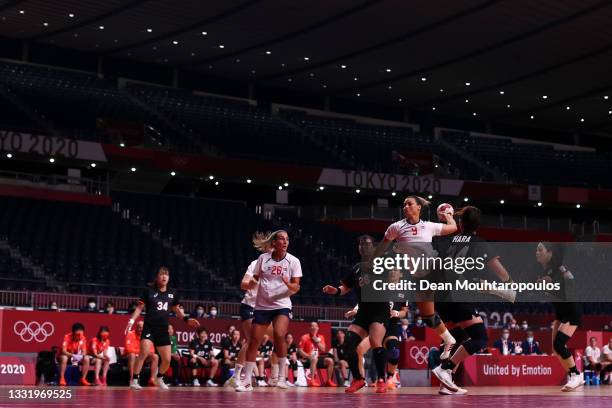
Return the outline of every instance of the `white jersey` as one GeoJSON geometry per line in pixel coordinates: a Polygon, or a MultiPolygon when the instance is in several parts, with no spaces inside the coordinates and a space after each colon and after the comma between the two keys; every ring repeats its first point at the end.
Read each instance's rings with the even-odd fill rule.
{"type": "MultiPolygon", "coordinates": [[[[258,284],[255,288],[247,290],[244,295],[243,299],[241,303],[242,303],[254,308],[256,301],[258,289],[258,284]]],[[[252,277],[258,260],[252,261],[245,272],[245,276],[252,277]]]]}
{"type": "Polygon", "coordinates": [[[286,284],[282,280],[283,276],[289,279],[298,277],[302,277],[302,271],[299,259],[288,253],[281,261],[275,261],[272,257],[272,252],[260,255],[254,268],[254,275],[259,275],[259,282],[255,306],[255,310],[272,310],[286,308],[290,309],[292,305],[286,284]]]}
{"type": "Polygon", "coordinates": [[[596,363],[600,361],[601,354],[601,350],[597,347],[595,347],[587,346],[584,353],[586,357],[592,357],[596,363]]]}
{"type": "Polygon", "coordinates": [[[606,361],[612,361],[612,348],[609,347],[609,345],[605,345],[603,348],[603,354],[606,359],[606,361]]]}
{"type": "Polygon", "coordinates": [[[419,222],[415,224],[411,224],[405,219],[403,219],[390,225],[386,230],[384,238],[390,241],[395,241],[399,243],[405,242],[409,243],[414,242],[432,242],[432,237],[441,235],[442,227],[445,224],[419,220],[419,222]]]}

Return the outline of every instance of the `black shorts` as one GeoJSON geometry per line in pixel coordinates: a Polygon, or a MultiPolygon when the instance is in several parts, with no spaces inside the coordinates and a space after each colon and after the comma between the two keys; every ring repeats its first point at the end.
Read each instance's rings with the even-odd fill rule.
{"type": "MultiPolygon", "coordinates": [[[[321,369],[326,368],[325,363],[325,359],[330,357],[333,361],[333,357],[329,355],[325,354],[318,357],[317,362],[317,369],[321,369]]],[[[303,359],[302,362],[303,366],[306,370],[310,368],[310,359],[303,359]]]]}
{"type": "Polygon", "coordinates": [[[398,339],[401,337],[401,323],[388,321],[386,325],[386,329],[385,338],[394,337],[398,339]]]}
{"type": "Polygon", "coordinates": [[[287,308],[280,308],[282,309],[266,310],[254,310],[253,324],[268,325],[279,315],[287,316],[290,320],[292,317],[291,309],[287,308]]]}
{"type": "Polygon", "coordinates": [[[461,302],[436,302],[435,305],[436,310],[443,322],[450,322],[457,323],[470,320],[474,317],[478,316],[473,303],[461,302]]]}
{"type": "Polygon", "coordinates": [[[254,318],[254,308],[244,303],[241,303],[240,306],[239,312],[241,321],[243,321],[250,320],[254,318]]]}
{"type": "Polygon", "coordinates": [[[581,304],[577,303],[567,302],[556,302],[552,303],[555,313],[555,319],[563,323],[569,323],[573,325],[579,326],[581,324],[582,310],[581,304]]]}
{"type": "Polygon", "coordinates": [[[190,358],[189,361],[188,366],[193,369],[202,368],[209,368],[212,364],[212,358],[208,359],[206,359],[206,364],[202,364],[199,359],[196,359],[196,362],[192,362],[192,361],[190,358]]]}
{"type": "Polygon", "coordinates": [[[386,325],[390,318],[390,310],[388,301],[383,303],[379,302],[373,303],[365,302],[359,304],[359,309],[352,323],[362,328],[367,331],[369,331],[370,324],[377,322],[386,325]]]}
{"type": "Polygon", "coordinates": [[[171,345],[170,337],[168,331],[168,325],[149,324],[145,320],[143,331],[141,337],[142,340],[148,340],[152,341],[155,347],[167,346],[171,345]]]}

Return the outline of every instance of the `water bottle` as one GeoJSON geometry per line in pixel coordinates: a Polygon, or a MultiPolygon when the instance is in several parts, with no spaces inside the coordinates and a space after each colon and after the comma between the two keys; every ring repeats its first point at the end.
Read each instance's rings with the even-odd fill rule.
{"type": "Polygon", "coordinates": [[[584,374],[585,385],[590,385],[591,381],[592,372],[590,371],[585,371],[584,374]]]}
{"type": "Polygon", "coordinates": [[[592,373],[592,379],[591,381],[592,385],[596,385],[596,386],[600,385],[600,377],[596,373],[592,373]]]}

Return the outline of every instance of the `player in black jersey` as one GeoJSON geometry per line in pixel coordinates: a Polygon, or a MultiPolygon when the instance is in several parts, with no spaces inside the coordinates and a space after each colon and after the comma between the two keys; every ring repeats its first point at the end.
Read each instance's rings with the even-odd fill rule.
{"type": "Polygon", "coordinates": [[[369,336],[370,344],[373,350],[373,357],[375,362],[378,378],[376,392],[381,393],[386,392],[385,369],[386,357],[383,342],[386,330],[385,325],[389,319],[389,302],[362,302],[360,288],[365,285],[369,276],[362,274],[361,266],[370,265],[374,251],[374,242],[372,236],[364,235],[359,238],[359,251],[361,258],[361,264],[357,264],[347,276],[343,279],[338,287],[327,285],[323,288],[323,292],[330,295],[344,295],[354,289],[359,303],[359,308],[346,336],[347,349],[347,359],[353,378],[350,386],[344,390],[348,393],[354,393],[365,386],[365,380],[359,371],[356,350],[364,337],[369,336]]]}
{"type": "MultiPolygon", "coordinates": [[[[401,320],[407,316],[409,308],[408,303],[403,299],[405,294],[398,292],[398,300],[390,303],[390,318],[387,323],[385,337],[383,344],[387,353],[387,389],[396,389],[396,384],[394,378],[400,356],[399,341],[401,334],[401,320]]],[[[395,283],[400,281],[402,277],[401,271],[397,269],[389,270],[389,283],[395,283]]]]}
{"type": "Polygon", "coordinates": [[[214,383],[212,379],[214,378],[219,365],[218,361],[213,354],[213,343],[209,340],[207,329],[200,327],[197,331],[197,337],[192,340],[189,345],[189,367],[192,369],[193,385],[200,387],[199,379],[197,377],[197,368],[210,368],[210,374],[208,380],[204,382],[207,387],[217,387],[217,384],[214,383]]]}
{"type": "MultiPolygon", "coordinates": [[[[483,321],[476,311],[473,303],[453,301],[452,292],[446,296],[445,302],[436,301],[435,305],[438,312],[445,322],[456,324],[464,333],[460,338],[465,341],[458,343],[451,356],[432,371],[443,385],[440,389],[440,394],[465,394],[467,391],[455,385],[452,378],[453,373],[464,359],[486,347],[488,339],[486,329],[483,321]]],[[[449,239],[438,241],[435,246],[441,258],[452,258],[483,259],[487,268],[494,273],[503,282],[511,282],[510,276],[500,261],[500,257],[485,240],[476,235],[480,224],[481,213],[479,209],[473,206],[467,206],[455,212],[459,219],[459,228],[460,232],[449,239]]],[[[449,281],[460,279],[477,279],[482,278],[467,271],[461,274],[451,270],[443,272],[449,275],[449,281]]],[[[460,334],[455,331],[453,334],[460,334]]]]}
{"type": "Polygon", "coordinates": [[[129,386],[133,389],[141,389],[138,379],[139,374],[152,346],[156,348],[161,358],[157,379],[158,386],[163,389],[169,388],[163,381],[163,376],[169,367],[171,358],[171,343],[168,330],[170,313],[174,312],[178,318],[181,318],[192,327],[199,327],[199,322],[194,319],[189,319],[179,307],[180,301],[176,292],[168,287],[169,277],[169,269],[162,266],[157,273],[155,279],[147,289],[142,294],[125,330],[126,334],[130,331],[134,323],[144,309],[146,313],[144,320],[144,327],[140,344],[140,352],[135,365],[133,381],[129,386]]]}
{"type": "MultiPolygon", "coordinates": [[[[285,338],[287,345],[287,352],[288,366],[290,370],[291,370],[293,374],[293,378],[294,382],[297,381],[298,361],[298,348],[295,342],[294,343],[294,338],[292,333],[286,333],[285,338]]],[[[296,385],[290,382],[288,376],[287,376],[285,380],[290,387],[294,387],[296,385]]]]}
{"type": "Polygon", "coordinates": [[[345,338],[346,334],[343,330],[338,330],[336,333],[336,341],[333,347],[333,354],[336,366],[340,371],[343,386],[346,387],[350,385],[348,382],[348,369],[347,354],[345,338]]]}
{"type": "Polygon", "coordinates": [[[568,382],[560,389],[567,392],[573,391],[581,387],[585,382],[582,374],[577,370],[573,356],[567,347],[567,343],[581,323],[582,308],[580,304],[572,301],[575,282],[573,274],[563,265],[564,250],[562,245],[545,242],[540,242],[536,249],[536,261],[540,264],[543,273],[539,280],[560,284],[561,294],[556,302],[552,303],[555,313],[552,336],[553,342],[553,350],[558,357],[562,365],[568,372],[568,382]]]}

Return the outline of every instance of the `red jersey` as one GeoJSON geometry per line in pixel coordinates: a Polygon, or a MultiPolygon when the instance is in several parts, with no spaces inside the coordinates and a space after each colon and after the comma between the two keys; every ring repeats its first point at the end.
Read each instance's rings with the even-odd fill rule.
{"type": "Polygon", "coordinates": [[[325,338],[321,333],[317,334],[317,336],[320,340],[318,344],[312,341],[312,336],[308,333],[302,336],[299,343],[298,347],[304,351],[305,353],[310,355],[315,348],[317,348],[319,353],[321,353],[321,350],[326,348],[325,338]]]}
{"type": "Polygon", "coordinates": [[[65,334],[62,344],[62,349],[70,353],[75,354],[81,354],[85,355],[87,351],[86,337],[83,335],[76,339],[73,336],[72,332],[65,334]]]}
{"type": "MultiPolygon", "coordinates": [[[[125,341],[125,353],[139,354],[140,350],[140,337],[136,333],[134,329],[127,334],[125,341]]],[[[150,352],[154,354],[155,350],[153,344],[151,344],[150,352]]]]}
{"type": "Polygon", "coordinates": [[[92,355],[96,356],[107,351],[110,346],[110,341],[109,339],[103,340],[101,340],[96,336],[89,341],[88,346],[88,351],[90,355],[92,355]]]}

